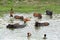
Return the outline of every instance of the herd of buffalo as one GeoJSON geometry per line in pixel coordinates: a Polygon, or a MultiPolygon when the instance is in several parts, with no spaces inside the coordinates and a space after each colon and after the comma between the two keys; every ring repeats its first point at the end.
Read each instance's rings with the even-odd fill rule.
{"type": "MultiPolygon", "coordinates": [[[[12,17],[16,19],[17,19],[21,20],[25,23],[23,24],[22,25],[18,23],[13,24],[9,24],[8,23],[7,28],[15,28],[13,29],[18,28],[23,28],[27,25],[25,24],[27,21],[31,21],[30,18],[24,18],[24,16],[15,15],[15,17],[13,14],[14,12],[12,8],[10,12],[10,17],[12,17]]],[[[35,27],[44,26],[48,26],[50,24],[48,22],[44,22],[42,23],[35,21],[35,26],[34,24],[35,27]]],[[[38,13],[33,13],[33,17],[35,18],[36,16],[38,19],[42,19],[43,15],[42,17],[42,14],[38,13]]],[[[53,13],[51,12],[53,11],[48,10],[46,10],[46,15],[50,16],[51,18],[53,13]]]]}

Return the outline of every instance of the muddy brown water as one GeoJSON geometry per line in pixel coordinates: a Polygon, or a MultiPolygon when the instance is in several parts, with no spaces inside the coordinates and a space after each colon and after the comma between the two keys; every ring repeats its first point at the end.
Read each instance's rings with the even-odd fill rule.
{"type": "MultiPolygon", "coordinates": [[[[6,24],[7,25],[12,22],[10,22],[11,17],[10,19],[9,14],[5,14],[3,18],[2,16],[0,19],[0,40],[60,40],[60,14],[53,14],[53,18],[51,20],[48,15],[47,17],[44,13],[42,16],[44,17],[42,19],[38,19],[33,17],[33,14],[20,14],[18,13],[13,15],[23,15],[25,17],[32,18],[30,19],[32,20],[27,22],[27,26],[25,28],[21,28],[12,30],[6,28],[6,24]],[[34,25],[35,21],[44,22],[49,22],[51,24],[48,26],[40,27],[36,28],[34,25]],[[31,37],[27,38],[27,33],[30,32],[32,34],[31,37]],[[46,34],[47,34],[47,39],[43,39],[43,35],[46,34]]],[[[18,20],[13,19],[15,18],[11,18],[14,20],[13,23],[18,23],[23,24],[25,22],[18,20]]]]}

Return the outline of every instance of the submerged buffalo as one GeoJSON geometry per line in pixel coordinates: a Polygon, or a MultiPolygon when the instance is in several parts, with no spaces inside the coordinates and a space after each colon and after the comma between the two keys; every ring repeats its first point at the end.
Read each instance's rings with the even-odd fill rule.
{"type": "Polygon", "coordinates": [[[24,20],[24,24],[25,23],[31,20],[28,18],[24,18],[23,22],[24,20]]]}
{"type": "Polygon", "coordinates": [[[15,19],[19,19],[23,20],[25,18],[23,16],[19,16],[18,15],[14,16],[15,19]]]}
{"type": "Polygon", "coordinates": [[[21,25],[17,23],[15,24],[8,24],[6,27],[10,29],[22,28],[23,28],[27,25],[25,24],[23,24],[21,25]]]}
{"type": "Polygon", "coordinates": [[[47,22],[42,23],[36,22],[35,22],[35,27],[42,26],[48,26],[50,24],[47,22]]]}
{"type": "Polygon", "coordinates": [[[50,16],[50,18],[52,18],[53,12],[49,10],[46,10],[46,15],[50,16]]]}
{"type": "Polygon", "coordinates": [[[46,10],[46,15],[52,16],[53,12],[52,14],[52,11],[46,10]]]}
{"type": "Polygon", "coordinates": [[[42,14],[36,13],[33,14],[34,17],[38,17],[40,20],[42,18],[42,14]]]}

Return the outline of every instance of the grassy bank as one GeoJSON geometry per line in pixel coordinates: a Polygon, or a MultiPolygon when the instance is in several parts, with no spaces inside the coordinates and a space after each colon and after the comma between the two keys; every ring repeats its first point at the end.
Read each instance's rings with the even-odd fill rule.
{"type": "MultiPolygon", "coordinates": [[[[60,3],[59,2],[60,0],[55,1],[57,0],[47,0],[43,1],[45,0],[40,0],[40,2],[38,3],[33,4],[29,4],[22,2],[17,4],[13,4],[15,3],[13,2],[8,1],[6,5],[1,5],[0,3],[0,12],[5,12],[9,12],[11,7],[13,8],[15,12],[23,12],[27,13],[30,12],[34,12],[45,13],[45,12],[47,9],[51,10],[55,13],[59,14],[60,12],[60,3]]],[[[0,13],[0,14],[1,14],[2,13],[0,13]]]]}

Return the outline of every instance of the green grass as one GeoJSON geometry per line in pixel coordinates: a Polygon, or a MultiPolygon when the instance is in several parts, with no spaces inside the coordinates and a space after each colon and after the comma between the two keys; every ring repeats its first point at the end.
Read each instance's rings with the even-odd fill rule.
{"type": "MultiPolygon", "coordinates": [[[[0,5],[0,12],[9,12],[11,7],[13,8],[15,12],[25,12],[23,13],[34,12],[45,13],[46,10],[48,9],[53,11],[53,13],[55,13],[59,14],[60,12],[60,3],[59,2],[60,0],[56,1],[57,0],[47,0],[43,1],[45,0],[39,0],[42,1],[38,4],[30,5],[32,4],[28,5],[24,3],[16,6],[12,6],[14,5],[12,1],[11,3],[10,1],[5,5],[7,6],[0,5]],[[49,3],[44,3],[47,2],[49,3]]],[[[0,13],[1,15],[3,14],[1,13],[0,13]]]]}
{"type": "MultiPolygon", "coordinates": [[[[39,6],[32,7],[34,6],[23,6],[19,8],[20,7],[14,7],[14,11],[19,12],[33,12],[34,11],[43,13],[41,12],[45,12],[46,8],[47,9],[54,11],[56,13],[60,13],[60,6],[52,5],[54,6],[49,5],[47,6],[43,6],[39,8],[37,7],[39,6]]],[[[5,12],[9,11],[11,7],[5,7],[1,6],[3,7],[0,6],[0,11],[3,11],[1,12],[5,11],[5,12]]]]}
{"type": "MultiPolygon", "coordinates": [[[[13,8],[15,12],[37,12],[44,13],[46,9],[47,11],[47,9],[51,10],[56,13],[60,13],[60,6],[58,5],[47,5],[43,6],[39,6],[41,7],[37,6],[26,6],[14,7],[13,8]]],[[[5,11],[5,12],[9,11],[11,7],[6,7],[0,6],[0,10],[1,12],[5,11]]]]}

